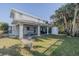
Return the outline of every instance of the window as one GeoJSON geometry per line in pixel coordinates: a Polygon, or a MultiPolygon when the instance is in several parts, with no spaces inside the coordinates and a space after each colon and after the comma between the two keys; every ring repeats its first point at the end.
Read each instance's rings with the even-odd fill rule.
{"type": "Polygon", "coordinates": [[[27,27],[27,30],[30,30],[30,27],[27,27]]]}

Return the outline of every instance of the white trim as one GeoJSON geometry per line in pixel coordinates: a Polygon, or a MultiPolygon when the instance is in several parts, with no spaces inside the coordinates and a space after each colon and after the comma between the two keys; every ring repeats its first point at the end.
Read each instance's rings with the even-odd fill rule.
{"type": "Polygon", "coordinates": [[[37,35],[40,36],[40,26],[38,26],[38,30],[37,35]]]}

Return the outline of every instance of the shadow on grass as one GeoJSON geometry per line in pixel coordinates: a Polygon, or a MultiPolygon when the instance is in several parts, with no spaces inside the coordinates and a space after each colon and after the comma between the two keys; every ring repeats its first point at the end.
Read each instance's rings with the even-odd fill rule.
{"type": "Polygon", "coordinates": [[[44,41],[39,38],[35,38],[35,41],[39,42],[37,41],[39,41],[43,42],[44,41]]]}
{"type": "Polygon", "coordinates": [[[43,35],[39,37],[34,37],[35,41],[42,41],[42,43],[44,39],[45,40],[48,40],[49,38],[58,39],[62,39],[66,37],[66,35],[54,35],[50,34],[52,35],[43,35]],[[42,40],[42,39],[43,39],[43,40],[42,40]]]}
{"type": "Polygon", "coordinates": [[[60,46],[55,44],[58,42],[63,40],[57,40],[54,44],[50,45],[43,53],[44,54],[53,46],[60,46]]]}
{"type": "MultiPolygon", "coordinates": [[[[38,56],[46,56],[47,54],[45,53],[53,47],[51,46],[57,46],[57,47],[61,45],[56,45],[56,43],[57,43],[64,40],[63,38],[67,37],[66,36],[56,35],[45,35],[40,37],[36,37],[37,39],[35,40],[40,41],[40,39],[41,39],[45,40],[43,39],[48,40],[50,38],[56,39],[60,39],[58,40],[53,44],[49,46],[46,50],[41,53],[38,51],[31,51],[32,54],[38,56]]],[[[41,46],[40,46],[36,46],[33,48],[45,48],[41,46]]],[[[52,50],[53,52],[53,49],[52,50]]],[[[50,53],[51,53],[51,52],[50,51],[50,53]]]]}
{"type": "MultiPolygon", "coordinates": [[[[62,40],[57,40],[55,43],[49,46],[46,50],[40,53],[39,51],[31,51],[31,52],[34,56],[50,56],[46,54],[49,51],[49,53],[51,53],[49,50],[54,46],[57,46],[57,47],[61,45],[56,45],[56,43],[62,41],[62,40]]],[[[38,46],[36,48],[45,48],[41,46],[38,46]]],[[[53,49],[52,50],[53,51],[53,49]]],[[[51,55],[51,54],[50,55],[51,55]]]]}
{"type": "Polygon", "coordinates": [[[25,49],[30,52],[33,56],[46,56],[46,55],[38,51],[34,51],[27,48],[25,49]]]}
{"type": "MultiPolygon", "coordinates": [[[[53,44],[49,46],[46,50],[42,52],[36,51],[30,51],[28,48],[28,50],[32,55],[37,56],[47,56],[46,52],[50,49],[53,47],[51,46],[57,46],[57,47],[61,45],[57,45],[55,44],[64,40],[61,39],[63,38],[59,36],[58,39],[60,40],[58,40],[53,44]]],[[[43,39],[50,37],[49,38],[51,37],[52,39],[52,35],[50,36],[45,36],[39,37],[43,39]]],[[[32,48],[44,48],[46,47],[39,46],[35,46],[32,48]]],[[[57,37],[58,36],[54,36],[55,40],[57,37]]],[[[38,40],[40,40],[39,38],[38,40]]],[[[53,50],[52,49],[52,51],[53,51],[53,50]]],[[[50,52],[50,51],[49,50],[49,52],[50,52]]]]}
{"type": "Polygon", "coordinates": [[[46,40],[50,37],[47,35],[41,35],[43,36],[32,37],[37,41],[42,41],[42,38],[44,40],[45,39],[46,40]]]}
{"type": "Polygon", "coordinates": [[[46,55],[37,51],[32,51],[30,52],[34,55],[32,56],[46,56],[46,55]]]}
{"type": "Polygon", "coordinates": [[[14,45],[8,48],[4,47],[0,49],[0,55],[3,56],[7,56],[5,55],[12,56],[23,56],[19,53],[20,49],[18,46],[20,45],[14,45]]]}
{"type": "Polygon", "coordinates": [[[37,46],[33,46],[33,48],[45,48],[45,47],[38,45],[37,46]]]}

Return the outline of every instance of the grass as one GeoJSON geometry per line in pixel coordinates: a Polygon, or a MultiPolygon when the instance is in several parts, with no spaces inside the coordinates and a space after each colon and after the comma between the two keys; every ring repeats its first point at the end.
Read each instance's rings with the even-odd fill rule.
{"type": "Polygon", "coordinates": [[[79,45],[78,47],[79,43],[79,38],[77,37],[70,37],[62,35],[57,35],[59,36],[55,35],[50,35],[46,36],[47,35],[44,36],[32,38],[34,39],[33,44],[33,48],[31,52],[28,48],[24,48],[24,44],[19,40],[17,39],[5,38],[1,38],[0,41],[0,55],[5,55],[20,56],[31,56],[29,55],[34,56],[64,56],[62,55],[67,56],[65,55],[70,56],[71,55],[72,56],[79,55],[79,45]]]}
{"type": "Polygon", "coordinates": [[[51,56],[52,55],[61,56],[79,56],[79,45],[78,47],[79,43],[79,38],[77,37],[69,37],[71,38],[67,37],[62,39],[65,40],[63,42],[60,46],[56,47],[58,48],[54,50],[56,51],[52,52],[51,56]]]}

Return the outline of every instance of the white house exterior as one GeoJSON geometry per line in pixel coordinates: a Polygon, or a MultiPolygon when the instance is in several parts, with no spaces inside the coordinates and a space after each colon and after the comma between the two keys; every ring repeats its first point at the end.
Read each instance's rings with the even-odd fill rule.
{"type": "Polygon", "coordinates": [[[12,9],[11,12],[10,16],[13,21],[12,22],[12,30],[11,35],[13,35],[19,37],[19,39],[22,39],[27,36],[27,34],[31,33],[31,34],[39,36],[43,34],[48,34],[46,35],[51,34],[51,30],[52,26],[51,24],[47,23],[47,21],[45,21],[38,17],[32,15],[28,13],[26,13],[16,9],[12,9]]]}

